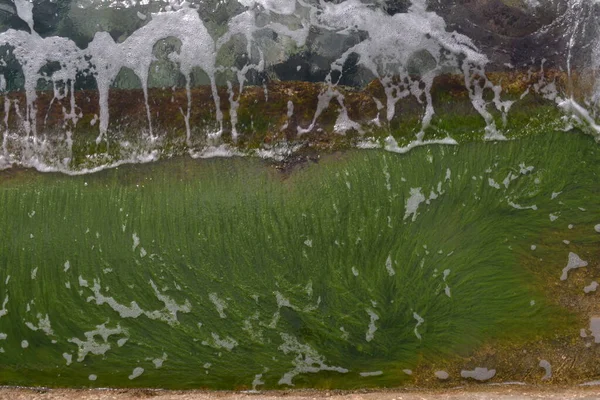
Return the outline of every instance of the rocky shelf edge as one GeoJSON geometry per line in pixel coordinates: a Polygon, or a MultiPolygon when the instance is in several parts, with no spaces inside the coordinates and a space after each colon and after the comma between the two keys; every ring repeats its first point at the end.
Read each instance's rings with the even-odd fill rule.
{"type": "MultiPolygon", "coordinates": [[[[335,89],[342,95],[348,118],[339,119],[342,108],[337,98],[333,98],[315,120],[320,96],[328,88],[324,84],[298,81],[273,81],[264,86],[248,86],[240,93],[236,88],[233,94],[223,87],[219,88],[220,106],[223,117],[223,130],[218,140],[210,140],[210,134],[219,130],[215,107],[210,88],[203,86],[192,88],[188,131],[186,127],[187,93],[184,88],[150,88],[148,99],[153,136],[149,134],[149,126],[145,100],[141,89],[111,89],[109,97],[110,121],[105,139],[99,141],[99,114],[98,91],[76,89],[72,98],[69,94],[59,100],[52,91],[38,91],[36,101],[37,137],[46,151],[45,157],[67,160],[70,168],[94,167],[94,157],[114,161],[125,158],[124,153],[133,149],[158,152],[158,159],[223,144],[240,152],[252,153],[259,149],[285,148],[274,158],[281,162],[358,146],[361,142],[381,145],[390,134],[401,147],[410,143],[421,129],[426,103],[425,95],[404,97],[395,104],[393,119],[386,119],[386,93],[377,79],[362,89],[339,86],[335,89]],[[311,131],[300,134],[298,128],[308,128],[314,120],[311,131]],[[48,152],[48,148],[59,150],[48,152]]],[[[491,72],[484,79],[502,88],[501,99],[514,101],[505,117],[493,105],[493,89],[485,88],[483,98],[499,132],[509,139],[565,127],[563,112],[554,99],[562,93],[572,93],[577,100],[590,96],[594,84],[591,75],[573,73],[570,80],[566,72],[552,70],[491,72]]],[[[424,129],[423,140],[438,140],[450,137],[459,143],[483,140],[486,123],[481,114],[474,108],[462,75],[440,75],[435,78],[431,91],[432,104],[435,112],[430,125],[424,129]]],[[[2,96],[4,103],[5,151],[17,165],[21,155],[33,140],[33,133],[27,134],[23,117],[26,101],[24,92],[10,92],[2,96]]]]}

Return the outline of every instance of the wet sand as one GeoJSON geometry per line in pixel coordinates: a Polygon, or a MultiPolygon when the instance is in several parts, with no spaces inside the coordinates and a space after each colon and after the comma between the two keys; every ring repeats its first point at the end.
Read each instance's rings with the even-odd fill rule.
{"type": "Polygon", "coordinates": [[[351,392],[302,390],[296,391],[274,391],[250,393],[236,392],[202,391],[174,391],[127,389],[104,390],[100,389],[82,390],[74,389],[50,389],[0,388],[0,400],[23,400],[27,399],[54,400],[60,399],[71,400],[131,400],[144,399],[165,400],[274,400],[278,399],[293,400],[419,400],[427,399],[438,400],[480,400],[489,399],[512,400],[555,399],[600,399],[600,388],[590,387],[585,388],[581,387],[567,388],[522,386],[518,387],[485,387],[477,386],[438,390],[395,390],[373,391],[357,391],[351,392]]]}

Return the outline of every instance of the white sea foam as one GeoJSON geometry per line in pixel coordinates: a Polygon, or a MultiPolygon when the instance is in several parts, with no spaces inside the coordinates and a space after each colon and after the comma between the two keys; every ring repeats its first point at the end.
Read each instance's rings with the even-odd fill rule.
{"type": "Polygon", "coordinates": [[[109,342],[109,338],[116,335],[123,336],[127,336],[127,332],[118,324],[113,328],[107,327],[105,323],[97,326],[96,329],[84,333],[85,340],[74,337],[67,341],[78,345],[78,356],[77,361],[82,362],[89,354],[96,355],[103,355],[112,348],[109,342]],[[97,341],[97,337],[101,338],[103,341],[97,341]]]}
{"type": "Polygon", "coordinates": [[[419,326],[423,324],[425,321],[422,317],[415,312],[413,312],[413,317],[417,322],[414,329],[414,333],[416,337],[420,340],[422,340],[422,336],[421,335],[418,331],[419,326]]]}
{"type": "MultiPolygon", "coordinates": [[[[93,285],[90,289],[94,295],[87,298],[88,302],[94,301],[98,305],[106,304],[115,311],[123,318],[136,318],[143,315],[150,319],[163,321],[171,325],[178,325],[177,312],[188,313],[191,311],[191,303],[186,299],[183,304],[179,304],[170,297],[160,291],[154,282],[150,279],[149,283],[152,288],[157,299],[164,304],[163,310],[156,310],[148,311],[141,308],[136,301],[131,301],[128,306],[120,303],[112,297],[104,295],[101,291],[102,288],[99,279],[94,279],[93,285]]],[[[80,286],[85,287],[89,287],[88,283],[80,277],[80,286]]]]}
{"type": "Polygon", "coordinates": [[[585,293],[595,292],[597,289],[599,285],[598,282],[594,281],[592,281],[589,285],[585,286],[583,290],[584,290],[585,293]]]}
{"type": "Polygon", "coordinates": [[[425,202],[426,199],[422,192],[420,187],[418,188],[410,188],[410,195],[406,201],[405,207],[405,211],[404,220],[412,216],[413,223],[416,219],[418,214],[417,211],[421,203],[425,202]]]}
{"type": "Polygon", "coordinates": [[[4,299],[2,304],[2,308],[0,310],[0,318],[1,318],[6,315],[7,315],[8,311],[7,306],[9,300],[9,296],[7,294],[4,299]]]}
{"type": "Polygon", "coordinates": [[[570,252],[568,256],[568,261],[567,266],[564,267],[562,271],[561,280],[567,280],[569,271],[575,269],[588,266],[588,262],[583,260],[576,254],[572,252],[570,252]]]}
{"type": "Polygon", "coordinates": [[[142,375],[144,371],[144,368],[140,367],[136,367],[129,376],[128,379],[131,380],[132,380],[142,375]]]}
{"type": "Polygon", "coordinates": [[[590,317],[589,329],[591,332],[591,334],[594,338],[594,342],[596,343],[600,343],[600,317],[592,317],[591,319],[590,317]]]}
{"type": "Polygon", "coordinates": [[[524,206],[511,202],[513,201],[508,201],[508,204],[512,207],[516,209],[523,210],[531,209],[532,210],[537,210],[537,206],[536,205],[524,206]]]}
{"type": "Polygon", "coordinates": [[[30,322],[26,322],[25,325],[30,329],[34,331],[38,331],[39,330],[43,332],[47,335],[50,336],[54,335],[54,332],[53,332],[48,314],[47,313],[44,317],[41,313],[38,313],[37,316],[38,322],[37,326],[30,322]]]}
{"type": "Polygon", "coordinates": [[[227,318],[227,314],[226,316],[225,311],[226,310],[228,306],[226,302],[220,298],[218,297],[217,293],[210,293],[209,296],[209,300],[212,302],[216,309],[218,314],[219,314],[220,318],[227,318]]]}
{"type": "Polygon", "coordinates": [[[378,376],[383,375],[383,371],[372,371],[368,372],[361,372],[358,374],[362,377],[367,377],[378,376]]]}
{"type": "Polygon", "coordinates": [[[446,380],[450,377],[449,376],[448,372],[441,370],[437,371],[436,370],[434,374],[438,379],[442,380],[446,380]]]}
{"type": "MultiPolygon", "coordinates": [[[[232,73],[226,79],[232,140],[237,140],[237,118],[241,95],[248,74],[264,72],[266,67],[279,63],[305,45],[311,31],[317,29],[336,35],[340,42],[353,44],[332,62],[317,99],[317,107],[308,127],[296,127],[299,135],[315,130],[319,118],[328,107],[336,107],[338,115],[334,128],[339,134],[353,129],[362,134],[365,128],[350,118],[344,97],[338,86],[345,71],[343,67],[352,54],[358,56],[357,64],[377,79],[383,88],[381,99],[373,98],[381,117],[390,122],[396,115],[396,105],[402,99],[412,97],[422,104],[423,110],[420,126],[411,142],[401,147],[392,136],[387,137],[386,150],[403,153],[417,146],[432,144],[457,144],[453,138],[429,140],[423,137],[435,114],[431,91],[435,77],[445,73],[462,73],[470,101],[485,123],[482,137],[491,140],[504,140],[504,135],[492,113],[499,112],[503,123],[514,102],[502,99],[502,88],[486,78],[485,68],[489,60],[470,38],[452,29],[440,15],[428,10],[426,0],[414,0],[405,12],[390,15],[372,4],[358,0],[348,0],[341,3],[285,0],[238,0],[243,8],[230,16],[218,34],[211,34],[204,22],[208,17],[185,1],[174,1],[152,14],[145,9],[135,9],[134,17],[143,21],[138,29],[116,40],[106,31],[97,32],[86,48],[79,48],[74,41],[63,37],[38,35],[33,22],[33,3],[25,0],[15,0],[16,13],[28,26],[29,30],[8,29],[0,34],[0,44],[10,45],[24,75],[25,107],[22,111],[15,102],[5,98],[5,122],[13,107],[25,134],[8,131],[7,136],[26,151],[16,154],[6,151],[0,152],[0,165],[8,167],[13,163],[46,171],[57,171],[72,174],[89,173],[127,163],[157,160],[162,150],[153,144],[160,142],[154,126],[149,87],[150,68],[155,59],[153,52],[156,44],[162,39],[173,38],[179,42],[176,50],[166,56],[176,66],[185,81],[187,104],[179,110],[185,122],[186,142],[193,157],[222,157],[243,154],[222,142],[223,116],[215,77],[217,73],[232,73]],[[87,165],[72,166],[73,129],[83,117],[74,96],[75,82],[80,73],[95,78],[98,95],[98,111],[93,114],[92,125],[98,129],[97,142],[107,141],[109,128],[117,128],[109,117],[109,90],[123,68],[127,68],[138,77],[143,91],[147,123],[144,133],[148,148],[129,152],[116,158],[91,157],[87,165]],[[200,150],[192,147],[191,110],[205,106],[192,101],[191,92],[192,70],[198,67],[207,75],[214,105],[214,117],[217,128],[205,134],[205,147],[200,150]],[[38,118],[36,85],[39,79],[52,83],[54,99],[66,100],[63,108],[64,140],[58,145],[47,141],[38,118]],[[245,41],[231,59],[244,55],[247,61],[242,67],[224,63],[217,56],[227,45],[240,40],[245,41]],[[41,72],[49,62],[60,62],[60,69],[47,77],[41,72]],[[264,40],[265,31],[275,35],[281,40],[264,40]],[[416,74],[410,69],[418,65],[416,74]]],[[[547,82],[542,80],[533,90],[554,101],[574,118],[585,123],[596,137],[600,137],[600,130],[591,113],[570,97],[560,98],[554,82],[547,82]]],[[[140,5],[134,1],[98,0],[77,5],[81,7],[103,4],[119,8],[140,5]]],[[[279,159],[287,156],[267,148],[254,151],[258,156],[279,159]]],[[[281,113],[287,113],[286,129],[295,110],[290,99],[281,113]]],[[[363,137],[357,147],[372,147],[380,145],[363,137]]],[[[519,166],[521,174],[531,173],[532,168],[523,163],[519,166]]],[[[0,75],[0,89],[6,89],[6,79],[0,75]]],[[[369,125],[381,123],[379,114],[369,125]]],[[[598,64],[597,45],[592,60],[598,64]]],[[[528,0],[528,4],[537,4],[537,0],[528,0]]],[[[265,100],[269,97],[265,84],[265,100]]]]}
{"type": "Polygon", "coordinates": [[[600,380],[597,380],[593,381],[589,381],[581,384],[578,386],[600,386],[600,380]]]}
{"type": "Polygon", "coordinates": [[[211,334],[211,338],[202,342],[203,345],[212,347],[216,349],[225,349],[231,351],[239,344],[236,340],[229,336],[222,338],[216,333],[212,332],[211,334]]]}
{"type": "Polygon", "coordinates": [[[500,189],[501,188],[499,183],[498,183],[492,178],[488,178],[488,182],[489,186],[490,186],[496,189],[500,189]]]}
{"type": "Polygon", "coordinates": [[[379,316],[371,309],[366,309],[366,311],[370,318],[370,320],[367,331],[365,336],[365,340],[368,342],[372,341],[374,338],[375,332],[377,331],[377,327],[374,323],[379,320],[379,316]]]}
{"type": "Polygon", "coordinates": [[[140,243],[140,239],[136,232],[135,231],[132,235],[133,244],[132,245],[132,251],[135,251],[137,247],[138,247],[140,243]]]}
{"type": "Polygon", "coordinates": [[[396,273],[394,269],[392,264],[392,260],[391,255],[388,255],[388,258],[387,258],[385,263],[385,267],[389,276],[391,277],[395,275],[396,273]]]}
{"type": "Polygon", "coordinates": [[[252,388],[251,392],[253,393],[257,393],[257,387],[265,384],[266,383],[262,380],[263,374],[256,374],[253,380],[252,384],[252,388]]]}
{"type": "Polygon", "coordinates": [[[552,368],[550,363],[546,360],[540,360],[539,365],[539,366],[545,370],[545,374],[544,375],[541,379],[543,380],[547,380],[551,378],[552,376],[552,368]]]}
{"type": "Polygon", "coordinates": [[[310,346],[299,342],[297,338],[286,333],[279,333],[283,342],[278,349],[285,354],[294,354],[296,355],[292,362],[294,368],[283,375],[278,382],[279,385],[283,385],[294,386],[293,380],[298,374],[313,373],[317,373],[321,371],[333,371],[341,373],[348,373],[347,369],[337,366],[331,366],[326,364],[326,359],[310,346]]]}
{"type": "Polygon", "coordinates": [[[480,381],[485,381],[490,379],[494,377],[497,371],[494,369],[489,370],[485,368],[478,367],[473,370],[462,370],[460,375],[464,378],[469,378],[474,379],[480,381]]]}

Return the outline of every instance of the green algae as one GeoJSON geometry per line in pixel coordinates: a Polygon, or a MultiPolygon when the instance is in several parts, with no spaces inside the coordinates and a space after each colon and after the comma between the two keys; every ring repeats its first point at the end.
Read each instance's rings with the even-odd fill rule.
{"type": "MultiPolygon", "coordinates": [[[[38,120],[45,122],[38,129],[39,137],[48,142],[39,156],[42,163],[54,165],[57,159],[64,160],[65,168],[73,171],[104,166],[142,157],[154,151],[159,159],[202,151],[208,147],[224,144],[239,152],[250,154],[276,146],[296,148],[297,155],[302,155],[351,149],[364,140],[384,145],[387,137],[392,136],[400,146],[408,146],[424,130],[423,140],[452,139],[459,143],[481,142],[485,139],[486,125],[483,117],[475,110],[460,76],[446,75],[437,78],[431,92],[434,113],[430,125],[423,126],[425,99],[410,96],[397,102],[393,117],[388,122],[385,109],[379,110],[377,105],[385,102],[385,92],[376,81],[359,90],[343,86],[337,86],[349,118],[361,128],[336,129],[337,119],[343,109],[335,98],[316,116],[319,97],[327,88],[323,84],[303,82],[272,82],[264,86],[246,86],[240,95],[236,86],[230,94],[224,86],[218,89],[223,126],[218,122],[210,88],[206,86],[193,86],[190,91],[191,108],[187,125],[188,99],[186,91],[179,87],[151,88],[149,92],[152,136],[142,90],[111,88],[109,99],[110,119],[108,131],[99,142],[98,104],[97,91],[76,90],[74,94],[78,115],[77,120],[65,120],[62,100],[53,100],[53,92],[40,91],[38,97],[38,120]],[[237,121],[233,135],[230,95],[237,104],[237,121]],[[312,131],[299,134],[299,128],[305,129],[315,122],[312,131]],[[65,131],[71,132],[69,146],[66,142],[65,131]],[[292,116],[287,116],[290,102],[293,107],[292,116]],[[210,139],[216,132],[220,132],[219,140],[210,139]]],[[[535,135],[565,128],[565,113],[553,101],[546,99],[534,90],[525,92],[541,82],[555,82],[562,91],[564,77],[551,71],[546,75],[492,74],[490,79],[503,87],[503,100],[514,101],[508,113],[504,116],[489,104],[487,108],[499,133],[510,139],[535,135]]],[[[27,153],[22,125],[15,112],[10,112],[7,122],[7,151],[19,159],[21,153],[27,153]]],[[[12,102],[25,102],[23,93],[11,92],[4,96],[12,102]]],[[[491,90],[486,90],[484,98],[490,103],[491,90]]]]}
{"type": "MultiPolygon", "coordinates": [[[[559,337],[577,339],[583,312],[567,309],[552,296],[570,250],[591,262],[600,258],[597,249],[600,237],[593,229],[600,211],[598,182],[600,154],[592,139],[581,134],[548,132],[512,141],[417,148],[405,155],[376,151],[354,151],[332,155],[283,175],[256,159],[171,160],[155,164],[129,166],[78,177],[22,171],[5,171],[0,188],[0,306],[6,297],[6,315],[0,317],[0,331],[8,336],[0,342],[0,384],[19,385],[249,389],[256,378],[260,388],[281,388],[279,380],[292,370],[295,387],[344,388],[396,386],[418,382],[420,378],[401,372],[437,364],[460,369],[462,361],[487,343],[516,344],[559,337]],[[89,343],[99,354],[78,352],[76,341],[100,326],[115,330],[105,341],[100,333],[89,343]],[[137,366],[145,369],[140,377],[128,379],[137,366]],[[383,371],[381,375],[362,377],[361,372],[383,371]],[[152,363],[167,355],[160,369],[152,363]],[[46,316],[53,331],[43,331],[46,316]],[[569,239],[573,247],[564,246],[562,237],[569,239]],[[567,230],[566,223],[574,224],[578,230],[567,230]],[[67,366],[63,353],[73,358],[67,366]],[[550,213],[561,215],[551,222],[550,213]]],[[[499,369],[497,380],[526,379],[499,369]]]]}

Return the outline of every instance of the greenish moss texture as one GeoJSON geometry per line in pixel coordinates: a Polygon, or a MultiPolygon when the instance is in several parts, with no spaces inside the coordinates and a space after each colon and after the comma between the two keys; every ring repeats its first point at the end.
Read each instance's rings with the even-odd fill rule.
{"type": "Polygon", "coordinates": [[[557,364],[565,347],[579,354],[579,367],[561,370],[552,378],[557,382],[592,380],[598,372],[596,343],[600,333],[594,323],[593,291],[583,292],[600,266],[600,234],[594,228],[600,221],[600,150],[591,137],[576,132],[547,132],[510,141],[423,146],[402,155],[379,150],[354,150],[330,155],[280,171],[256,158],[208,159],[176,158],[158,163],[124,166],[90,175],[69,176],[14,169],[3,172],[0,187],[0,384],[30,386],[208,388],[213,389],[352,388],[442,384],[433,371],[448,370],[452,384],[471,380],[464,371],[485,368],[490,382],[521,380],[541,383],[540,358],[557,364]],[[519,356],[525,347],[539,352],[534,360],[519,356]],[[496,356],[488,358],[489,348],[496,349],[496,356]],[[507,364],[516,353],[519,360],[507,364]]]}

